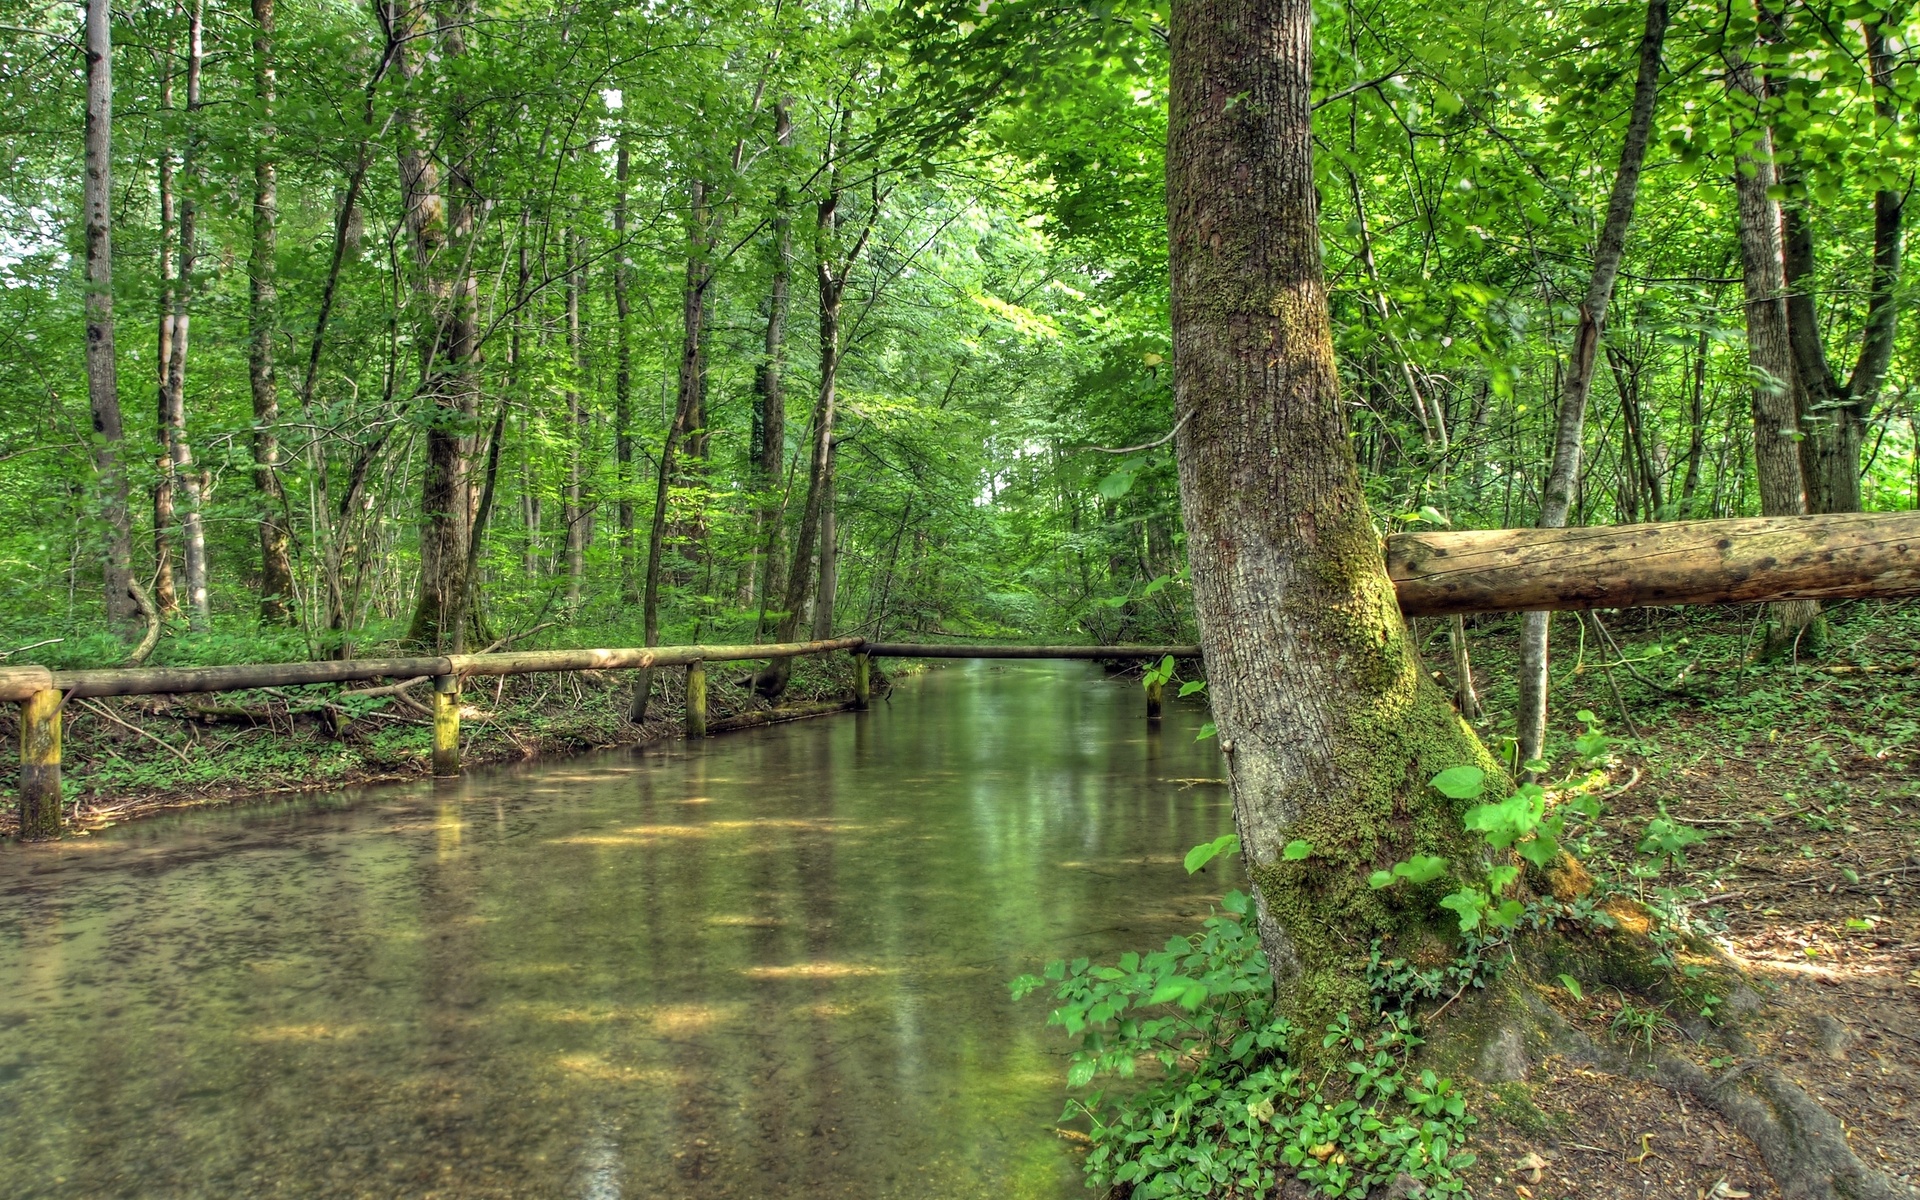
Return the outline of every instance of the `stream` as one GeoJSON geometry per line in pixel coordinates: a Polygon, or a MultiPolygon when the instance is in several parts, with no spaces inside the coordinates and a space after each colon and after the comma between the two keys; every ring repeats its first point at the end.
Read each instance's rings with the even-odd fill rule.
{"type": "Polygon", "coordinates": [[[1069,1041],[1045,1022],[1046,993],[1012,1004],[1005,981],[1055,958],[1153,948],[1195,927],[1239,866],[1184,873],[1183,851],[1232,828],[1216,743],[1195,741],[1203,709],[1170,701],[1162,728],[1148,729],[1140,686],[1083,663],[958,662],[907,678],[871,711],[719,737],[473,771],[460,779],[384,785],[151,819],[51,847],[0,846],[0,1193],[10,1200],[47,1197],[1086,1197],[1073,1147],[1058,1135],[1069,1041]]]}

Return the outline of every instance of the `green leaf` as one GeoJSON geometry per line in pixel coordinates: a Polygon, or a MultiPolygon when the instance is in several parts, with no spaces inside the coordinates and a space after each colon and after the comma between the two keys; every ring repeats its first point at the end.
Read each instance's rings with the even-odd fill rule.
{"type": "Polygon", "coordinates": [[[1182,684],[1177,695],[1182,698],[1204,691],[1207,686],[1206,680],[1191,680],[1182,684]]]}
{"type": "Polygon", "coordinates": [[[1448,862],[1445,857],[1430,855],[1414,855],[1411,859],[1395,865],[1393,869],[1395,875],[1417,885],[1430,882],[1438,878],[1445,872],[1448,862]]]}
{"type": "Polygon", "coordinates": [[[1450,525],[1448,518],[1431,505],[1424,505],[1418,511],[1418,516],[1421,520],[1431,524],[1444,527],[1450,525]]]}
{"type": "Polygon", "coordinates": [[[1385,870],[1376,870],[1369,875],[1368,880],[1369,888],[1378,889],[1390,886],[1395,880],[1394,874],[1385,870]]]}
{"type": "Polygon", "coordinates": [[[1240,845],[1238,834],[1226,834],[1210,842],[1197,845],[1190,849],[1183,861],[1188,874],[1195,873],[1220,854],[1238,852],[1240,845]]]}
{"type": "Polygon", "coordinates": [[[1284,847],[1282,857],[1288,861],[1299,861],[1305,859],[1312,853],[1313,845],[1310,841],[1296,839],[1291,841],[1284,847]]]}
{"type": "Polygon", "coordinates": [[[1476,799],[1484,789],[1486,777],[1485,772],[1474,766],[1456,766],[1441,772],[1432,779],[1431,783],[1434,788],[1451,799],[1476,799]]]}
{"type": "Polygon", "coordinates": [[[1559,982],[1575,999],[1581,1001],[1585,999],[1583,989],[1577,980],[1569,974],[1563,973],[1558,976],[1559,982]]]}
{"type": "Polygon", "coordinates": [[[1101,497],[1111,501],[1120,499],[1132,490],[1136,477],[1134,472],[1123,469],[1109,474],[1098,483],[1096,490],[1101,497]]]}
{"type": "Polygon", "coordinates": [[[1215,723],[1210,721],[1203,724],[1200,728],[1195,739],[1197,741],[1206,740],[1217,736],[1218,731],[1215,723]]]}

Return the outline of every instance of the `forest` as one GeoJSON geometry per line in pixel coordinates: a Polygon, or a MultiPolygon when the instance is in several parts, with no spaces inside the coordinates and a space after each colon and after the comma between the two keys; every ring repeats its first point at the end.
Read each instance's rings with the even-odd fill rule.
{"type": "MultiPolygon", "coordinates": [[[[445,791],[394,794],[388,853],[415,855],[440,922],[488,884],[450,874],[508,844],[508,805],[639,900],[547,936],[557,946],[657,911],[659,847],[683,848],[685,927],[748,981],[715,991],[652,943],[599,961],[609,1017],[569,1009],[548,1024],[652,1021],[616,1050],[558,1056],[573,1087],[668,1088],[646,1111],[691,1113],[719,1068],[608,1063],[723,1029],[754,996],[754,1031],[816,1048],[882,1028],[920,1065],[919,970],[1006,970],[995,1004],[1045,992],[1076,1049],[1036,1050],[969,980],[940,983],[963,1115],[913,1108],[920,1128],[961,1128],[1039,1076],[1064,1115],[969,1175],[938,1141],[914,1152],[934,1194],[1057,1195],[1062,1163],[1109,1196],[1263,1197],[1896,1200],[1917,1178],[1913,923],[1920,684],[1908,530],[1920,508],[1920,347],[1903,214],[1920,166],[1920,10],[1902,0],[1406,0],[716,0],[647,4],[457,0],[0,0],[0,681],[20,704],[22,842],[204,799],[422,775],[591,749],[688,735],[687,755],[636,768],[647,824],[584,758],[581,813],[557,817],[495,776],[490,834],[445,791]],[[1770,604],[1566,603],[1407,608],[1407,575],[1447,536],[1522,530],[1614,569],[1679,523],[1759,517],[1824,530],[1848,514],[1898,567],[1834,603],[1774,590],[1770,604]],[[114,684],[101,669],[379,661],[400,665],[226,689],[114,684]],[[1107,677],[929,670],[906,661],[935,642],[1010,658],[1114,652],[1107,677]],[[805,742],[742,739],[743,770],[705,774],[706,734],[850,709],[852,732],[805,742]],[[705,864],[724,836],[809,882],[705,864]],[[902,957],[906,924],[984,887],[992,897],[914,933],[934,949],[902,957]],[[1138,682],[1150,698],[1144,736],[1101,725],[1138,682]],[[884,916],[833,914],[843,869],[884,916]],[[739,819],[660,816],[652,787],[739,819]],[[1002,941],[953,950],[991,910],[1002,941]]],[[[673,1146],[675,1194],[699,1194],[710,1160],[768,1194],[818,1194],[727,1159],[754,1136],[703,1111],[635,1146],[673,1146]]],[[[0,1149],[74,1195],[40,1132],[0,1119],[0,1149]]],[[[836,1157],[834,1082],[816,1067],[796,1108],[836,1157]]],[[[509,995],[432,968],[435,1014],[509,995]]],[[[1720,569],[1741,573],[1773,544],[1728,525],[1720,569]]],[[[281,1015],[241,1039],[362,1037],[281,1015]]],[[[549,1043],[513,1032],[535,1002],[490,1014],[509,1056],[549,1043]]],[[[0,978],[42,961],[27,932],[0,947],[0,978]]],[[[888,1060],[861,1092],[882,1106],[913,1070],[888,1060]]],[[[545,1179],[544,1153],[499,1150],[509,1177],[545,1179]]],[[[30,912],[58,912],[52,884],[20,877],[30,912]]],[[[821,1178],[866,1179],[862,1152],[821,1178]]]]}
{"type": "MultiPolygon", "coordinates": [[[[545,623],[610,644],[745,640],[797,631],[1167,641],[1191,626],[1172,456],[1164,170],[1167,48],[1162,12],[1002,5],[978,28],[939,9],[792,4],[521,12],[395,5],[244,8],[199,2],[117,9],[91,52],[64,8],[11,4],[7,36],[0,442],[0,639],[57,665],[125,662],[157,621],[152,664],[345,655],[393,645],[470,648],[545,623]]],[[[1736,47],[1755,10],[1683,3],[1662,16],[1654,91],[1634,108],[1645,8],[1501,3],[1316,9],[1315,179],[1336,346],[1366,491],[1382,528],[1607,523],[1790,511],[1767,498],[1766,451],[1788,425],[1814,511],[1912,508],[1920,485],[1911,396],[1917,342],[1900,293],[1915,81],[1901,10],[1797,6],[1736,47]],[[1753,178],[1784,216],[1790,348],[1751,337],[1739,181],[1753,178]],[[1643,164],[1615,238],[1600,240],[1630,134],[1643,164]],[[1790,381],[1797,414],[1759,416],[1761,374],[1790,381]]]]}

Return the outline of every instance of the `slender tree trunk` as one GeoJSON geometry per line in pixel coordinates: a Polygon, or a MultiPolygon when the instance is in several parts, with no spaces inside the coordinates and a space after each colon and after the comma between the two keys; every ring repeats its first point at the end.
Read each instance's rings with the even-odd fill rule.
{"type": "Polygon", "coordinates": [[[616,162],[617,191],[613,215],[616,246],[613,286],[616,315],[615,425],[616,466],[620,493],[618,515],[622,599],[630,604],[641,600],[636,560],[632,420],[631,381],[632,375],[630,274],[633,266],[626,242],[630,154],[624,135],[618,146],[616,162]]]}
{"type": "MultiPolygon", "coordinates": [[[[157,472],[153,490],[153,533],[155,558],[154,601],[161,618],[177,616],[179,609],[173,576],[172,528],[175,514],[171,467],[171,446],[169,412],[169,380],[174,322],[175,282],[173,272],[173,241],[175,234],[175,204],[172,150],[166,147],[158,159],[158,205],[160,221],[159,272],[159,313],[157,342],[156,409],[157,472]]],[[[164,113],[172,110],[172,74],[170,66],[162,78],[161,108],[164,113]]]]}
{"type": "Polygon", "coordinates": [[[1398,610],[1359,478],[1338,383],[1320,255],[1311,132],[1313,14],[1310,0],[1179,0],[1172,9],[1168,177],[1176,444],[1196,614],[1237,824],[1259,901],[1259,926],[1285,1012],[1299,1029],[1321,1029],[1340,1012],[1367,1013],[1366,946],[1373,937],[1390,937],[1418,921],[1365,882],[1370,869],[1416,852],[1455,856],[1464,844],[1458,812],[1425,784],[1439,770],[1468,763],[1499,770],[1425,671],[1398,610]],[[1306,859],[1282,855],[1293,840],[1311,843],[1306,859]]]}
{"type": "MultiPolygon", "coordinates": [[[[421,492],[420,586],[407,640],[421,646],[443,647],[453,639],[448,623],[465,596],[466,553],[474,502],[471,463],[479,398],[477,368],[477,284],[471,259],[477,209],[470,172],[465,96],[451,95],[445,147],[447,166],[445,186],[430,151],[436,140],[418,110],[403,110],[396,122],[401,131],[400,180],[407,232],[415,261],[415,334],[421,353],[420,399],[426,403],[426,463],[421,492]]],[[[412,0],[400,0],[391,18],[403,43],[397,55],[402,77],[410,91],[418,89],[429,60],[427,10],[412,0]]],[[[446,61],[462,57],[473,6],[462,2],[438,31],[439,59],[446,61]]]]}
{"type": "Polygon", "coordinates": [[[585,515],[582,501],[583,492],[582,433],[586,422],[580,387],[584,372],[580,314],[581,273],[579,252],[580,239],[576,231],[569,230],[562,233],[565,244],[565,309],[566,339],[570,361],[569,383],[566,392],[568,414],[567,485],[563,506],[563,517],[566,529],[565,548],[567,567],[567,607],[576,610],[581,603],[585,569],[585,515]]]}
{"type": "MultiPolygon", "coordinates": [[[[772,230],[773,265],[762,361],[756,374],[752,432],[753,486],[761,497],[758,518],[763,565],[759,594],[770,600],[785,593],[782,544],[785,525],[782,484],[786,459],[785,399],[783,389],[784,337],[790,302],[791,250],[790,196],[783,184],[778,192],[772,230]]],[[[775,103],[775,145],[784,148],[792,144],[791,116],[784,103],[775,103]]],[[[756,637],[765,635],[765,603],[756,637]]]]}
{"type": "MultiPolygon", "coordinates": [[[[660,590],[666,547],[671,491],[681,444],[701,409],[701,392],[704,382],[703,340],[708,261],[706,191],[704,182],[696,178],[689,183],[689,249],[683,293],[682,342],[675,409],[662,442],[642,596],[644,645],[657,645],[660,633],[660,590]]],[[[638,671],[629,717],[635,724],[644,721],[650,698],[652,671],[638,671]]]]}
{"type": "Polygon", "coordinates": [[[278,473],[279,451],[277,432],[279,405],[274,345],[277,317],[277,152],[275,142],[276,69],[274,64],[275,0],[251,0],[255,24],[253,43],[255,82],[255,181],[252,240],[249,268],[251,340],[249,358],[249,375],[253,406],[253,481],[260,505],[258,524],[262,561],[260,615],[263,622],[280,625],[293,620],[293,585],[286,500],[278,473]]]}
{"type": "Polygon", "coordinates": [[[1700,482],[1705,448],[1706,424],[1704,381],[1708,348],[1708,336],[1704,324],[1698,333],[1696,350],[1693,361],[1689,409],[1689,446],[1687,456],[1687,469],[1683,480],[1680,513],[1681,518],[1691,518],[1696,515],[1693,502],[1700,482]]]}
{"type": "Polygon", "coordinates": [[[132,572],[132,533],[128,482],[123,462],[124,434],[118,394],[114,339],[111,233],[112,193],[111,168],[112,85],[110,0],[88,0],[86,11],[87,104],[84,137],[84,194],[86,261],[86,370],[93,431],[92,452],[105,535],[103,577],[107,623],[123,635],[133,635],[139,611],[132,572]]]}
{"type": "Polygon", "coordinates": [[[181,524],[188,620],[193,628],[204,631],[210,624],[207,557],[202,512],[204,500],[201,475],[195,471],[186,425],[184,396],[192,304],[196,288],[198,192],[204,185],[201,132],[198,123],[202,107],[201,80],[204,61],[204,0],[193,0],[190,10],[186,106],[188,132],[183,167],[184,192],[179,205],[179,271],[168,383],[167,416],[174,488],[182,503],[181,524]]]}
{"type": "MultiPolygon", "coordinates": [[[[1603,226],[1595,248],[1593,269],[1581,307],[1572,350],[1561,380],[1552,457],[1537,524],[1541,528],[1565,528],[1579,478],[1586,409],[1612,292],[1636,205],[1638,187],[1658,91],[1662,51],[1669,18],[1666,0],[1649,0],[1639,52],[1634,99],[1603,226]]],[[[1520,764],[1539,759],[1544,746],[1547,712],[1550,615],[1543,612],[1523,615],[1516,728],[1520,764]]]]}
{"type": "MultiPolygon", "coordinates": [[[[1873,195],[1874,231],[1866,316],[1858,357],[1847,380],[1837,378],[1828,361],[1815,295],[1816,256],[1812,224],[1797,202],[1783,211],[1783,257],[1789,336],[1801,396],[1799,448],[1810,513],[1861,512],[1861,455],[1874,405],[1891,363],[1899,312],[1896,299],[1903,248],[1904,193],[1881,189],[1873,195]]],[[[1892,122],[1896,115],[1890,93],[1894,60],[1882,23],[1867,26],[1870,72],[1874,84],[1876,116],[1892,122]]]]}
{"type": "MultiPolygon", "coordinates": [[[[854,265],[867,242],[877,213],[871,213],[853,248],[837,266],[834,255],[840,198],[837,176],[830,176],[829,191],[817,208],[815,244],[819,329],[819,387],[809,429],[809,466],[808,489],[787,572],[783,612],[774,636],[777,642],[793,641],[801,626],[814,585],[813,561],[831,485],[833,436],[841,349],[839,328],[842,299],[854,265]]],[[[756,676],[755,687],[765,698],[776,699],[783,694],[791,675],[791,659],[776,660],[756,676]]]]}
{"type": "Polygon", "coordinates": [[[816,641],[831,638],[835,623],[838,582],[837,539],[837,501],[835,481],[835,450],[830,446],[828,465],[824,481],[825,495],[822,504],[820,526],[819,573],[812,613],[812,636],[816,641]]]}
{"type": "MultiPolygon", "coordinates": [[[[1777,181],[1770,130],[1763,125],[1755,133],[1751,149],[1737,157],[1734,181],[1743,272],[1749,365],[1754,380],[1751,392],[1755,463],[1764,516],[1798,515],[1807,512],[1806,491],[1799,454],[1798,389],[1787,315],[1781,211],[1772,191],[1777,181]]],[[[1797,646],[1820,612],[1813,601],[1790,601],[1771,604],[1765,653],[1775,654],[1797,646]]],[[[1732,82],[1757,103],[1766,97],[1766,81],[1738,55],[1728,56],[1732,82]]]]}

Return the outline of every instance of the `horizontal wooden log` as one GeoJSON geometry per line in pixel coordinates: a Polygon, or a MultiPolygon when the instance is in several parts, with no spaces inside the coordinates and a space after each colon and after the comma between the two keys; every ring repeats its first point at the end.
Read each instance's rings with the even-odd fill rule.
{"type": "Polygon", "coordinates": [[[1920,512],[1675,522],[1557,530],[1443,531],[1398,534],[1387,540],[1387,563],[1404,613],[1413,616],[1500,612],[1920,595],[1920,512]]]}
{"type": "Polygon", "coordinates": [[[0,667],[0,700],[23,701],[41,691],[50,690],[54,687],[52,673],[48,668],[40,666],[24,666],[20,667],[0,667]]]}
{"type": "Polygon", "coordinates": [[[1170,655],[1177,659],[1198,659],[1201,651],[1198,646],[1046,646],[867,643],[864,650],[871,656],[922,658],[1042,659],[1159,659],[1170,655]]]}
{"type": "Polygon", "coordinates": [[[323,661],[188,668],[128,668],[53,672],[53,686],[61,691],[89,697],[146,694],[176,694],[225,691],[272,686],[288,686],[389,677],[399,678],[450,673],[447,657],[420,657],[323,661]]]}
{"type": "Polygon", "coordinates": [[[451,656],[454,673],[465,675],[490,675],[579,670],[632,669],[687,665],[696,661],[739,661],[794,657],[860,648],[865,643],[863,638],[852,637],[800,643],[777,643],[757,645],[709,645],[539,651],[451,656]]]}

